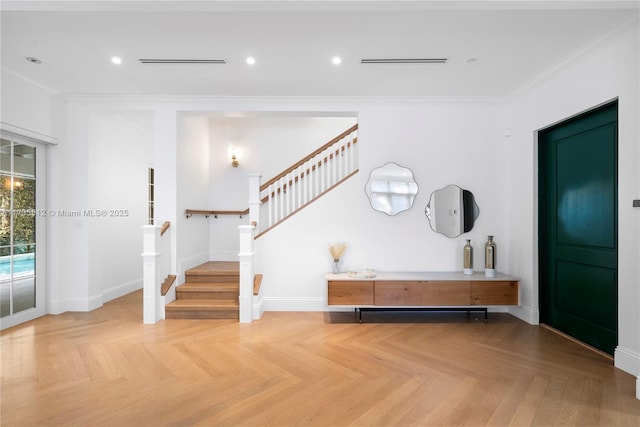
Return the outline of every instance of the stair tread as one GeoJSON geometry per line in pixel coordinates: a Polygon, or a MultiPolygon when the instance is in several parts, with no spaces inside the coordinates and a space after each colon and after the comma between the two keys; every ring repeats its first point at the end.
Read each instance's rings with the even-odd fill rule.
{"type": "Polygon", "coordinates": [[[188,291],[214,290],[219,291],[230,291],[239,290],[239,284],[237,283],[219,282],[221,283],[213,282],[187,282],[180,285],[176,288],[177,290],[188,291]]]}
{"type": "Polygon", "coordinates": [[[188,269],[184,275],[239,275],[239,262],[215,261],[210,261],[201,265],[188,269]]]}
{"type": "Polygon", "coordinates": [[[191,308],[196,309],[206,309],[210,308],[215,309],[238,309],[238,305],[237,301],[227,300],[195,299],[178,299],[166,305],[166,309],[172,307],[183,309],[191,308]]]}

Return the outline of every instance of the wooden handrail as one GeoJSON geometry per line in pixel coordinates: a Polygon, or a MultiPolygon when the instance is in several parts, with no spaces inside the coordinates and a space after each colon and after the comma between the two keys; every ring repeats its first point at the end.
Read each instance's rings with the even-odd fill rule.
{"type": "Polygon", "coordinates": [[[161,237],[169,228],[171,224],[170,221],[165,221],[162,226],[160,232],[161,237]]]}
{"type": "Polygon", "coordinates": [[[212,210],[202,210],[186,209],[185,212],[187,219],[193,215],[199,214],[204,215],[208,217],[212,215],[216,218],[220,215],[237,215],[241,217],[249,214],[249,208],[242,211],[234,211],[212,210]]]}
{"type": "Polygon", "coordinates": [[[176,275],[168,275],[167,277],[161,285],[161,296],[165,296],[169,290],[176,279],[176,275]]]}
{"type": "MultiPolygon", "coordinates": [[[[331,146],[353,132],[359,128],[357,122],[356,124],[328,142],[314,151],[279,174],[275,177],[261,185],[260,191],[262,191],[281,178],[286,175],[331,146]]],[[[353,141],[356,142],[357,138],[353,141]]]]}
{"type": "Polygon", "coordinates": [[[254,274],[253,289],[253,295],[258,295],[259,293],[263,277],[263,275],[261,274],[256,274],[255,276],[254,274]]]}
{"type": "MultiPolygon", "coordinates": [[[[295,176],[295,178],[291,179],[283,184],[282,187],[275,190],[261,199],[261,203],[266,203],[269,199],[271,197],[275,196],[276,193],[280,193],[282,191],[286,192],[287,186],[290,186],[302,179],[311,172],[322,166],[330,160],[335,155],[337,155],[340,150],[340,148],[333,153],[329,154],[329,156],[320,159],[317,163],[306,169],[306,171],[302,171],[299,176],[295,176]]],[[[357,143],[357,138],[354,137],[353,144],[357,143]]],[[[351,142],[346,145],[346,147],[351,147],[351,142]]],[[[345,149],[345,145],[341,148],[343,152],[345,149]]],[[[261,186],[261,191],[265,190],[261,186]]],[[[270,182],[274,182],[271,179],[270,182]]]]}

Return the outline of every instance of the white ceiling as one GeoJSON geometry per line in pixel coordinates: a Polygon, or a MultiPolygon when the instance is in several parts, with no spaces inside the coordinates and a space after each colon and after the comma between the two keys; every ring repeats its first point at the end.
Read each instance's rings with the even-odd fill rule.
{"type": "Polygon", "coordinates": [[[638,25],[638,1],[365,1],[146,1],[2,1],[1,24],[1,63],[3,73],[13,73],[62,95],[109,94],[248,96],[501,96],[514,93],[574,54],[627,25],[638,25]],[[138,58],[226,59],[226,65],[141,65],[138,58]],[[448,58],[447,64],[360,64],[361,58],[425,58],[448,58]],[[120,66],[113,65],[109,59],[116,54],[124,60],[120,66]],[[248,66],[244,59],[250,55],[256,57],[256,65],[248,66]],[[36,57],[43,62],[38,65],[27,62],[25,57],[36,57]],[[342,56],[342,65],[333,66],[331,57],[342,56]]]}

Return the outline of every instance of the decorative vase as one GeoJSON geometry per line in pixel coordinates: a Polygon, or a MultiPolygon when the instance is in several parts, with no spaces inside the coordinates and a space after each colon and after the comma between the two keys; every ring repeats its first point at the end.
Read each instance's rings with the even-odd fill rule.
{"type": "Polygon", "coordinates": [[[346,248],[346,244],[342,242],[336,243],[329,244],[329,251],[332,257],[334,263],[333,274],[339,274],[340,272],[338,266],[339,261],[344,252],[346,248]]]}
{"type": "Polygon", "coordinates": [[[496,277],[496,271],[495,267],[496,263],[496,245],[493,241],[493,236],[489,235],[487,241],[485,245],[485,277],[496,277]]]}
{"type": "Polygon", "coordinates": [[[473,249],[470,243],[470,239],[466,239],[466,244],[463,249],[463,271],[465,275],[473,275],[473,249]]]}

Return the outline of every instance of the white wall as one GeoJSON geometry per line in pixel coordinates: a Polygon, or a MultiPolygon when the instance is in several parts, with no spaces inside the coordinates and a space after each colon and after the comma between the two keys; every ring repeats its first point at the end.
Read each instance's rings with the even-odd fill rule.
{"type": "Polygon", "coordinates": [[[640,268],[640,209],[632,207],[632,200],[640,197],[640,176],[639,81],[639,36],[637,22],[635,28],[627,29],[578,56],[518,96],[506,105],[501,127],[512,129],[506,148],[508,180],[507,191],[510,213],[506,219],[509,223],[507,231],[512,247],[512,270],[522,277],[522,309],[519,315],[532,323],[538,323],[537,202],[537,152],[536,131],[613,99],[619,98],[619,170],[618,298],[619,304],[619,345],[616,351],[616,364],[629,372],[637,373],[640,362],[640,312],[639,308],[640,268]]]}
{"type": "Polygon", "coordinates": [[[141,226],[148,223],[148,171],[153,155],[153,115],[150,111],[130,112],[92,112],[89,117],[88,182],[88,203],[85,208],[90,210],[91,215],[82,215],[88,229],[89,249],[89,273],[88,278],[89,296],[100,295],[103,302],[119,297],[142,287],[142,266],[140,258],[142,251],[141,226]]]}
{"type": "MultiPolygon", "coordinates": [[[[358,106],[360,173],[322,198],[257,240],[258,272],[265,274],[262,289],[266,310],[326,310],[326,273],[333,269],[328,244],[335,241],[345,241],[347,249],[339,264],[343,271],[370,268],[381,271],[449,271],[462,269],[462,250],[466,238],[470,238],[479,254],[488,234],[495,234],[498,247],[498,269],[510,273],[506,230],[505,173],[503,163],[504,141],[497,126],[498,106],[490,102],[457,101],[435,101],[364,104],[358,106]],[[451,239],[432,231],[424,212],[432,192],[449,184],[456,184],[473,192],[480,207],[480,214],[474,230],[457,238],[451,239]],[[411,169],[418,184],[419,191],[412,208],[395,216],[390,216],[372,209],[364,190],[370,171],[391,161],[411,169]]],[[[482,270],[483,263],[476,254],[476,270],[482,270]]]]}
{"type": "Polygon", "coordinates": [[[184,213],[184,209],[206,209],[211,187],[210,168],[210,142],[208,116],[181,113],[178,117],[178,140],[177,163],[178,172],[177,213],[177,242],[179,283],[184,282],[184,270],[209,260],[209,249],[208,220],[201,215],[197,215],[187,219],[184,213]]]}

